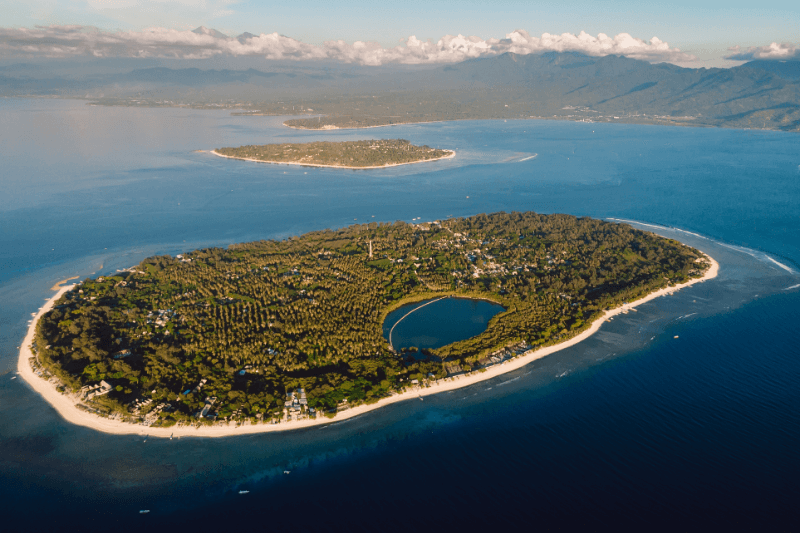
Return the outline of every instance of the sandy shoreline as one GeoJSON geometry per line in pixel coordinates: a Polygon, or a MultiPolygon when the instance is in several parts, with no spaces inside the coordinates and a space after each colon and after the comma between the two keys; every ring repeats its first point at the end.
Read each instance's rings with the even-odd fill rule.
{"type": "Polygon", "coordinates": [[[57,291],[61,289],[65,284],[72,280],[77,279],[78,279],[78,276],[74,276],[60,281],[55,284],[51,288],[51,290],[57,291]]]}
{"type": "Polygon", "coordinates": [[[350,166],[328,165],[308,163],[272,161],[229,156],[218,153],[215,149],[209,152],[220,157],[245,161],[282,165],[288,165],[325,168],[346,169],[360,170],[375,169],[384,169],[399,166],[430,162],[454,158],[457,153],[453,150],[443,150],[451,153],[448,155],[437,158],[403,163],[390,164],[379,166],[357,167],[350,166]]]}
{"type": "Polygon", "coordinates": [[[445,120],[439,120],[437,121],[411,122],[387,124],[369,126],[337,127],[339,126],[316,128],[308,128],[293,126],[286,124],[287,121],[282,123],[283,126],[293,129],[309,131],[326,131],[349,130],[355,130],[377,128],[396,126],[402,126],[422,124],[427,124],[449,122],[445,120]]]}
{"type": "Polygon", "coordinates": [[[530,351],[516,358],[491,367],[484,371],[436,381],[430,387],[414,389],[382,399],[374,404],[358,406],[337,414],[333,419],[326,418],[289,422],[277,424],[260,424],[224,425],[192,427],[185,426],[166,428],[151,427],[107,419],[79,409],[71,398],[58,392],[54,383],[42,379],[33,372],[29,359],[33,357],[30,346],[33,340],[36,325],[40,317],[50,310],[58,299],[75,285],[62,287],[46,303],[35,316],[21,345],[18,363],[18,374],[57,411],[66,421],[106,433],[122,435],[147,435],[153,437],[220,437],[267,432],[285,431],[333,423],[349,419],[394,403],[420,398],[472,385],[518,369],[532,362],[577,344],[591,336],[599,330],[603,323],[613,317],[659,297],[671,294],[683,288],[715,278],[719,270],[719,264],[706,254],[712,265],[702,278],[693,279],[685,283],[656,291],[638,300],[606,312],[592,323],[589,328],[578,335],[560,344],[530,351]]]}

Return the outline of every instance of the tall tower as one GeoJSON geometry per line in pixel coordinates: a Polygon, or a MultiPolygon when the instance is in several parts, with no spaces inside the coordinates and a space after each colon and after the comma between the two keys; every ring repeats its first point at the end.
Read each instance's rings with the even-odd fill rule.
{"type": "Polygon", "coordinates": [[[372,259],[373,257],[372,242],[370,239],[369,244],[369,258],[372,259]]]}

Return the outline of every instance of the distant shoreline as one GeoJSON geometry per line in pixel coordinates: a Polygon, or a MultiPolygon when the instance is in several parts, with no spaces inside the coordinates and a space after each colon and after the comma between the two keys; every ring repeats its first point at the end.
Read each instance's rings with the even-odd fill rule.
{"type": "MultiPolygon", "coordinates": [[[[368,126],[358,126],[342,127],[336,126],[316,128],[309,128],[297,126],[293,126],[285,123],[289,121],[282,122],[283,126],[293,129],[309,131],[325,131],[348,130],[353,130],[399,126],[421,124],[441,123],[444,122],[464,120],[471,120],[469,119],[454,119],[452,120],[439,120],[416,122],[410,122],[387,124],[368,126]]],[[[477,119],[480,120],[497,120],[495,119],[477,119]]],[[[289,119],[293,121],[298,119],[289,119]]]]}
{"type": "Polygon", "coordinates": [[[18,374],[68,422],[109,434],[131,434],[165,438],[179,437],[221,437],[268,432],[287,431],[337,422],[358,416],[391,404],[436,394],[469,386],[504,374],[520,368],[546,356],[575,345],[590,337],[599,330],[603,323],[620,314],[659,297],[672,294],[683,288],[715,278],[718,274],[719,264],[711,257],[704,253],[711,265],[702,278],[693,278],[685,283],[655,291],[638,300],[607,311],[591,323],[590,327],[579,334],[559,344],[533,349],[515,358],[485,369],[434,381],[429,387],[418,387],[384,398],[373,404],[364,404],[339,413],[332,419],[326,417],[315,419],[272,424],[230,423],[207,426],[153,427],[113,420],[90,413],[79,408],[74,398],[57,391],[58,381],[54,378],[47,382],[35,374],[31,366],[31,360],[34,356],[31,347],[39,319],[52,308],[58,299],[76,285],[61,287],[36,314],[20,347],[18,363],[18,374]]]}
{"type": "Polygon", "coordinates": [[[232,159],[262,163],[282,165],[288,165],[312,167],[326,168],[347,169],[357,170],[380,169],[406,165],[431,162],[446,159],[453,159],[457,153],[453,150],[442,150],[450,153],[447,155],[436,158],[400,163],[395,163],[377,166],[371,166],[359,167],[340,165],[329,165],[310,163],[293,162],[273,161],[223,155],[214,150],[209,152],[220,157],[232,159]]]}

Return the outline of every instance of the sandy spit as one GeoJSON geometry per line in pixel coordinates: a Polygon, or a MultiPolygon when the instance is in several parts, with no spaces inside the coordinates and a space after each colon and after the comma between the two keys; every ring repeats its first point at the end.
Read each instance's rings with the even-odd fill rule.
{"type": "Polygon", "coordinates": [[[516,358],[491,367],[484,372],[474,372],[470,374],[436,381],[429,387],[413,389],[381,400],[374,404],[355,407],[340,413],[333,419],[325,418],[274,424],[255,424],[245,423],[240,426],[234,424],[192,427],[186,426],[167,428],[151,427],[108,419],[79,409],[71,398],[58,392],[55,383],[44,380],[32,371],[30,360],[33,356],[31,348],[37,322],[64,293],[72,289],[74,285],[62,287],[36,314],[21,345],[18,363],[18,374],[57,411],[66,421],[106,433],[122,435],[147,435],[153,437],[220,437],[258,433],[284,431],[323,425],[356,417],[390,404],[424,397],[472,385],[518,369],[532,362],[577,344],[588,338],[598,331],[604,322],[619,314],[662,296],[670,295],[683,288],[715,278],[719,271],[719,265],[711,256],[705,255],[712,265],[705,275],[682,284],[656,291],[638,300],[608,311],[593,322],[589,328],[578,335],[560,344],[532,350],[516,358]]]}

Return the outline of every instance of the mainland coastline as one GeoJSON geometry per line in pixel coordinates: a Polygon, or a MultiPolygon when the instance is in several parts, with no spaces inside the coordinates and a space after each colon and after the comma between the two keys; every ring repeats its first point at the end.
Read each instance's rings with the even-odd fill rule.
{"type": "Polygon", "coordinates": [[[626,313],[642,304],[663,296],[670,295],[684,288],[716,278],[720,264],[707,254],[703,253],[710,265],[702,277],[691,279],[684,283],[656,290],[639,299],[606,311],[580,333],[558,344],[532,349],[510,360],[479,370],[460,375],[432,381],[426,386],[418,386],[379,400],[375,403],[360,405],[339,413],[333,418],[320,418],[273,424],[269,423],[230,422],[211,425],[156,427],[130,423],[95,415],[78,406],[75,397],[57,391],[60,384],[56,378],[45,380],[34,371],[33,365],[35,361],[32,345],[38,322],[54,305],[57,300],[77,285],[63,286],[45,304],[33,318],[20,348],[18,363],[18,374],[58,412],[66,421],[108,434],[125,435],[144,435],[163,438],[184,437],[219,437],[291,430],[325,425],[353,418],[391,404],[458,389],[491,379],[518,369],[542,358],[582,342],[600,330],[603,323],[622,313],[626,313]]]}

